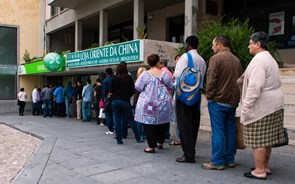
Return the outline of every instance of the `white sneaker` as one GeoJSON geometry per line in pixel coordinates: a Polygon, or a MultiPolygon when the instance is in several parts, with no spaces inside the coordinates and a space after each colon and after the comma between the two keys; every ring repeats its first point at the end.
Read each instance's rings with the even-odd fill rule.
{"type": "Polygon", "coordinates": [[[112,135],[115,133],[110,131],[109,130],[109,134],[112,135]]]}
{"type": "Polygon", "coordinates": [[[110,131],[107,131],[105,134],[109,135],[110,133],[110,131]]]}

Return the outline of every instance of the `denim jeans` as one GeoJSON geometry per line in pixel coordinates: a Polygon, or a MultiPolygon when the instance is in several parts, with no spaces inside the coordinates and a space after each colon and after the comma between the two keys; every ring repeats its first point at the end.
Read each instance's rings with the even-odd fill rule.
{"type": "Polygon", "coordinates": [[[141,139],[145,139],[145,135],[143,127],[143,124],[138,122],[136,122],[137,124],[138,132],[141,139]]]}
{"type": "Polygon", "coordinates": [[[87,102],[83,100],[82,103],[82,113],[83,121],[87,121],[90,122],[91,120],[91,110],[92,110],[91,108],[92,102],[87,102]]]}
{"type": "Polygon", "coordinates": [[[44,98],[42,107],[43,111],[43,115],[44,117],[48,116],[52,117],[52,101],[47,99],[45,99],[44,98]]]}
{"type": "Polygon", "coordinates": [[[236,108],[232,107],[227,107],[219,104],[215,102],[208,102],[208,108],[209,112],[212,131],[212,163],[217,166],[222,166],[226,163],[235,163],[236,145],[236,129],[235,116],[236,108]]]}
{"type": "Polygon", "coordinates": [[[108,128],[110,132],[114,132],[114,126],[113,113],[111,112],[105,112],[106,118],[106,123],[108,128]]]}
{"type": "Polygon", "coordinates": [[[67,96],[65,99],[66,115],[66,116],[70,118],[72,115],[71,116],[70,104],[67,96]]]}
{"type": "Polygon", "coordinates": [[[38,106],[37,101],[36,103],[32,103],[32,115],[36,115],[36,113],[38,106]]]}
{"type": "Polygon", "coordinates": [[[132,108],[129,101],[119,100],[112,100],[112,106],[114,121],[116,135],[117,143],[122,143],[122,134],[124,134],[124,127],[128,126],[125,124],[129,122],[134,133],[135,137],[135,138],[138,142],[140,139],[139,132],[138,134],[137,124],[134,120],[132,109],[132,108]]]}

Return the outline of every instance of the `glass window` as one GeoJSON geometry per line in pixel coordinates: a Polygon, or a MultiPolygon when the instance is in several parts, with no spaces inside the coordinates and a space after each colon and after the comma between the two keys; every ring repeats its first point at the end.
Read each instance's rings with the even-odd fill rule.
{"type": "Polygon", "coordinates": [[[17,65],[17,30],[16,28],[6,27],[1,27],[0,25],[0,64],[11,65],[17,65]]]}
{"type": "Polygon", "coordinates": [[[15,99],[16,97],[16,89],[17,61],[17,28],[14,27],[10,27],[0,26],[0,79],[1,83],[0,88],[0,99],[15,99]]]}
{"type": "Polygon", "coordinates": [[[50,12],[51,17],[57,15],[57,7],[53,6],[51,6],[51,14],[50,12]]]}
{"type": "Polygon", "coordinates": [[[16,98],[16,74],[11,75],[5,74],[0,74],[0,79],[1,83],[0,88],[0,99],[12,99],[16,98]]]}

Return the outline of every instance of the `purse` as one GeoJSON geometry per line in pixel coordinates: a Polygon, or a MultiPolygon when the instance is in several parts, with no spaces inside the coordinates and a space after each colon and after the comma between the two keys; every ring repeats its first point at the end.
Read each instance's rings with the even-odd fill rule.
{"type": "Polygon", "coordinates": [[[99,118],[102,119],[106,119],[105,113],[103,108],[101,108],[99,112],[99,118]]]}
{"type": "Polygon", "coordinates": [[[104,99],[104,111],[110,113],[112,112],[112,106],[111,102],[112,104],[111,94],[109,93],[104,99]]]}
{"type": "Polygon", "coordinates": [[[288,145],[289,144],[288,129],[286,128],[284,128],[284,138],[285,138],[284,142],[280,143],[278,143],[271,146],[274,148],[288,145]]]}
{"type": "Polygon", "coordinates": [[[243,137],[243,126],[240,122],[240,117],[236,117],[236,145],[237,149],[244,149],[246,148],[244,144],[243,137]]]}

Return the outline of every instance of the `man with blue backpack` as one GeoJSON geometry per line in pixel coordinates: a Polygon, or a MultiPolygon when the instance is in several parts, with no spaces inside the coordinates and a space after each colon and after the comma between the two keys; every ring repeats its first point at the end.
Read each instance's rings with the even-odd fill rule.
{"type": "Polygon", "coordinates": [[[176,88],[176,114],[181,142],[183,151],[183,156],[176,159],[177,162],[186,163],[195,163],[195,149],[200,123],[200,114],[201,94],[200,90],[202,87],[204,77],[206,70],[206,64],[203,58],[198,54],[197,50],[198,44],[198,40],[197,36],[190,36],[186,38],[185,44],[186,42],[185,48],[187,52],[180,57],[176,65],[175,70],[174,76],[177,81],[176,88]]]}

